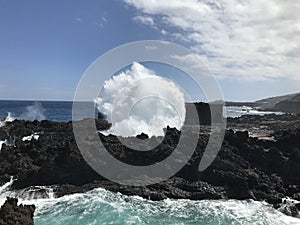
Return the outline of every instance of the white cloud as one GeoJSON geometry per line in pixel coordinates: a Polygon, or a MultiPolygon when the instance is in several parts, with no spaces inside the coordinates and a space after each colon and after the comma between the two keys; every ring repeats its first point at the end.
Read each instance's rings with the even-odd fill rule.
{"type": "Polygon", "coordinates": [[[266,1],[256,0],[184,0],[161,1],[155,0],[148,1],[140,0],[124,0],[127,4],[135,7],[140,13],[144,13],[150,22],[149,15],[153,18],[160,18],[154,21],[161,21],[160,26],[171,38],[185,42],[197,53],[205,59],[213,72],[221,78],[228,77],[235,79],[251,79],[255,80],[270,79],[274,79],[282,77],[288,77],[293,79],[300,80],[300,13],[300,2],[292,0],[285,1],[279,0],[270,0],[266,1]]]}
{"type": "Polygon", "coordinates": [[[162,35],[167,35],[168,33],[166,30],[162,29],[161,32],[162,35]]]}
{"type": "Polygon", "coordinates": [[[153,28],[156,28],[155,23],[153,18],[149,16],[143,16],[139,15],[141,16],[135,16],[133,19],[134,21],[145,25],[150,26],[153,28]]]}
{"type": "Polygon", "coordinates": [[[203,64],[200,64],[199,61],[203,61],[199,55],[197,54],[189,54],[187,55],[182,55],[184,56],[178,55],[172,55],[171,57],[185,63],[185,64],[187,67],[191,67],[195,69],[199,69],[203,68],[203,64]]]}

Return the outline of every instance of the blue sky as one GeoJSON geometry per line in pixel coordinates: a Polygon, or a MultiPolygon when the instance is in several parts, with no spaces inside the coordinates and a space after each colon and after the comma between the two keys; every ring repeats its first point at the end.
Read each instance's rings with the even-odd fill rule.
{"type": "MultiPolygon", "coordinates": [[[[76,86],[85,70],[95,59],[109,50],[119,45],[134,41],[151,39],[172,41],[185,46],[200,54],[216,76],[223,91],[226,100],[248,101],[275,95],[298,92],[300,87],[299,68],[299,49],[298,42],[300,26],[293,27],[293,20],[299,21],[298,10],[299,3],[291,8],[287,5],[280,5],[277,0],[272,0],[266,5],[261,3],[242,5],[238,8],[230,5],[223,0],[214,5],[206,3],[219,1],[203,1],[198,2],[193,0],[182,1],[172,0],[166,4],[161,1],[147,1],[131,0],[121,1],[113,0],[65,1],[50,1],[30,0],[26,1],[8,0],[0,0],[0,99],[68,100],[72,100],[76,86]],[[255,12],[259,13],[259,9],[266,10],[259,29],[251,19],[256,17],[255,12]],[[286,7],[292,11],[286,12],[290,25],[285,21],[281,11],[286,7]],[[287,34],[279,38],[276,32],[287,34]],[[239,23],[233,22],[232,18],[239,18],[239,23]],[[249,13],[248,17],[243,17],[245,10],[249,13]],[[278,26],[271,25],[279,21],[278,26]],[[266,29],[274,31],[267,33],[266,29]],[[278,13],[273,15],[276,8],[278,13]],[[244,24],[249,26],[246,30],[244,24]],[[274,21],[269,22],[270,18],[274,21]]],[[[196,99],[197,93],[191,93],[196,99]]],[[[239,2],[238,0],[226,2],[239,2]]]]}

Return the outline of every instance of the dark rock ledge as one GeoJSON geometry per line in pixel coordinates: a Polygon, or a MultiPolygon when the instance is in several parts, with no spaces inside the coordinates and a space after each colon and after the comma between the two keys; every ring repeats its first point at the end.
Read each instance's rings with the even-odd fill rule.
{"type": "MultiPolygon", "coordinates": [[[[12,189],[21,189],[37,185],[53,185],[57,197],[64,195],[79,192],[85,192],[97,187],[101,187],[128,195],[137,195],[154,200],[159,200],[167,198],[186,198],[195,200],[210,199],[236,199],[241,200],[250,199],[268,202],[288,215],[299,216],[299,204],[288,204],[289,209],[285,210],[283,199],[287,197],[300,201],[300,116],[287,115],[281,116],[269,115],[261,117],[251,116],[228,120],[228,127],[222,147],[218,155],[210,167],[203,172],[198,172],[198,167],[209,138],[209,127],[205,125],[201,128],[197,147],[191,159],[180,171],[171,178],[163,182],[143,187],[136,187],[120,185],[107,180],[98,174],[86,163],[77,147],[72,130],[72,123],[62,123],[47,121],[16,121],[9,123],[4,127],[0,128],[0,140],[8,138],[15,139],[15,146],[9,146],[3,145],[0,155],[0,183],[6,183],[12,175],[17,179],[12,185],[12,189]],[[248,131],[236,131],[245,129],[249,130],[263,129],[274,138],[270,140],[251,137],[248,131]],[[41,136],[36,140],[23,142],[22,137],[31,135],[36,132],[41,136]]],[[[168,127],[163,142],[153,150],[141,152],[126,148],[114,135],[105,136],[100,134],[86,138],[87,143],[95,138],[100,138],[110,153],[119,160],[132,165],[149,165],[161,161],[170,155],[178,144],[178,140],[182,135],[180,131],[168,127]]],[[[96,123],[99,130],[108,128],[109,124],[103,118],[96,123]]],[[[149,138],[144,134],[137,138],[151,142],[158,141],[155,137],[149,138]]]]}

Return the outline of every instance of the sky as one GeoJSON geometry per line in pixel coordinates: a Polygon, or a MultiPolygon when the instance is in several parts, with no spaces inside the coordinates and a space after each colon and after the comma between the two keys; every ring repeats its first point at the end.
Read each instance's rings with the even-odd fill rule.
{"type": "MultiPolygon", "coordinates": [[[[270,0],[266,1],[256,0],[173,0],[166,1],[152,0],[99,0],[79,1],[63,0],[59,1],[41,0],[0,0],[0,99],[41,100],[72,100],[77,85],[84,72],[92,62],[107,51],[120,45],[139,40],[163,40],[176,43],[190,49],[195,53],[199,55],[217,79],[223,92],[225,100],[240,101],[251,101],[273,96],[296,92],[300,92],[300,13],[300,2],[293,0],[270,0]]],[[[196,89],[192,96],[198,101],[196,89]]],[[[157,74],[167,72],[158,68],[157,74]]]]}

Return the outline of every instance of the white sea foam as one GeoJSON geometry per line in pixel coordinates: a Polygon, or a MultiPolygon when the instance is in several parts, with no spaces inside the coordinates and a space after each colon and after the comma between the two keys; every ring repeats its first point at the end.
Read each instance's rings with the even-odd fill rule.
{"type": "Polygon", "coordinates": [[[52,200],[55,199],[54,194],[53,188],[52,187],[44,186],[37,186],[25,188],[26,189],[16,190],[12,191],[11,188],[12,184],[16,180],[11,177],[10,181],[6,183],[2,186],[0,186],[0,205],[1,205],[5,202],[6,198],[7,197],[11,197],[18,198],[21,202],[22,203],[39,204],[37,203],[41,202],[48,200],[52,200]]]}
{"type": "Polygon", "coordinates": [[[2,149],[2,145],[5,144],[7,144],[7,139],[3,140],[4,141],[0,140],[0,151],[2,149]]]}
{"type": "Polygon", "coordinates": [[[114,193],[101,188],[98,188],[85,193],[79,193],[65,196],[58,198],[54,198],[52,187],[33,187],[18,191],[11,192],[9,189],[13,182],[12,178],[11,180],[0,188],[0,204],[4,203],[6,196],[18,197],[23,204],[35,204],[37,208],[35,214],[35,224],[38,225],[62,224],[66,225],[77,224],[83,225],[98,224],[189,224],[210,225],[218,224],[247,225],[259,225],[263,224],[270,225],[295,225],[300,224],[300,219],[287,216],[276,210],[268,204],[264,202],[229,200],[205,200],[199,201],[166,199],[162,201],[152,201],[136,196],[126,196],[119,193],[114,193]]]}
{"type": "Polygon", "coordinates": [[[4,121],[5,122],[13,122],[15,119],[12,115],[11,111],[10,113],[9,111],[8,114],[4,121]]]}
{"type": "Polygon", "coordinates": [[[292,199],[287,197],[288,198],[284,198],[282,201],[282,203],[278,210],[281,212],[285,213],[292,214],[291,209],[291,208],[296,207],[294,206],[300,203],[300,201],[292,199]]]}
{"type": "Polygon", "coordinates": [[[2,122],[0,119],[0,127],[6,126],[4,125],[8,122],[11,122],[15,120],[15,118],[13,117],[11,112],[9,112],[8,111],[7,116],[2,122]]]}
{"type": "Polygon", "coordinates": [[[281,112],[265,111],[264,111],[256,109],[251,107],[245,106],[240,107],[238,106],[226,106],[228,107],[224,107],[224,117],[226,117],[235,118],[240,117],[244,115],[261,115],[261,116],[265,115],[274,114],[278,115],[282,115],[285,113],[281,112]]]}
{"type": "Polygon", "coordinates": [[[7,190],[8,192],[9,187],[13,184],[14,180],[12,176],[11,175],[10,181],[1,186],[0,187],[0,196],[2,196],[7,190]]]}
{"type": "Polygon", "coordinates": [[[38,133],[34,133],[34,134],[28,136],[24,136],[22,139],[22,141],[31,141],[32,139],[37,140],[39,139],[39,134],[38,133]]]}
{"type": "Polygon", "coordinates": [[[5,126],[7,122],[12,122],[16,119],[25,120],[31,120],[29,121],[37,120],[41,121],[46,119],[46,118],[45,114],[44,116],[45,110],[41,104],[37,102],[36,102],[32,105],[30,105],[26,107],[24,112],[19,116],[15,117],[11,115],[13,114],[10,112],[7,113],[7,117],[3,120],[0,120],[0,127],[1,127],[5,126]]]}
{"type": "Polygon", "coordinates": [[[15,140],[11,138],[3,140],[0,140],[0,151],[2,149],[3,145],[4,144],[8,146],[15,146],[15,140]]]}
{"type": "Polygon", "coordinates": [[[173,82],[157,75],[152,71],[140,64],[135,62],[130,69],[115,76],[105,82],[102,93],[103,95],[95,100],[98,106],[98,110],[108,116],[107,117],[113,124],[112,128],[107,132],[118,135],[127,136],[134,136],[143,132],[151,136],[154,135],[164,135],[163,128],[168,125],[180,129],[183,124],[185,117],[185,102],[184,95],[180,88],[173,82]]]}

